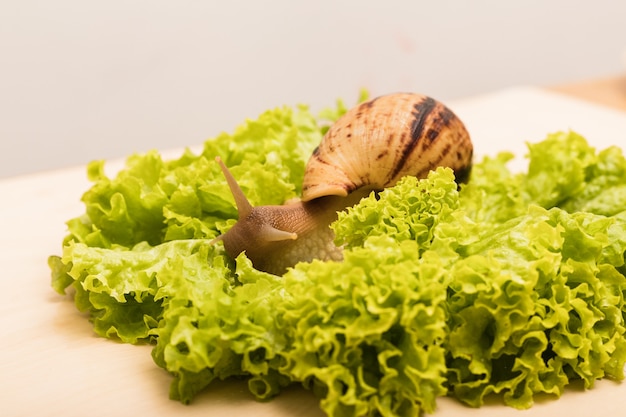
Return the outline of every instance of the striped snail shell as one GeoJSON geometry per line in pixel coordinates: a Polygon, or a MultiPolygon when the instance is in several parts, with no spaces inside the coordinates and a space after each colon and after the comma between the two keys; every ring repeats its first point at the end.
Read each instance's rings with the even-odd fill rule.
{"type": "Polygon", "coordinates": [[[233,227],[214,240],[223,242],[227,254],[233,258],[245,251],[255,268],[279,275],[298,262],[316,259],[329,260],[342,260],[342,249],[333,245],[334,235],[329,226],[338,217],[337,213],[355,204],[370,192],[392,186],[408,174],[422,179],[439,166],[451,167],[455,172],[458,182],[465,181],[471,169],[473,148],[467,129],[453,112],[436,100],[419,94],[399,93],[384,96],[362,103],[347,112],[332,125],[310,158],[306,168],[303,184],[302,200],[277,206],[252,207],[225,165],[217,158],[233,194],[239,213],[239,220],[233,227]]]}
{"type": "Polygon", "coordinates": [[[309,159],[304,177],[302,201],[308,201],[327,195],[345,196],[358,188],[382,189],[393,185],[407,174],[422,178],[440,165],[452,168],[461,182],[467,176],[471,163],[473,148],[468,132],[459,118],[448,108],[434,99],[423,95],[407,93],[398,93],[379,97],[361,104],[350,110],[331,126],[320,145],[309,159]]]}

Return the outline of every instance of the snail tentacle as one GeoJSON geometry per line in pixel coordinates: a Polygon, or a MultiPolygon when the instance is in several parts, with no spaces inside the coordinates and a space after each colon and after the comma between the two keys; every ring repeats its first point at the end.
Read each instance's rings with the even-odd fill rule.
{"type": "Polygon", "coordinates": [[[253,208],[230,171],[223,162],[220,156],[216,156],[215,160],[217,161],[227,182],[227,183],[234,198],[239,216],[240,219],[249,215],[253,208]]]}
{"type": "Polygon", "coordinates": [[[268,242],[276,242],[288,240],[294,240],[298,238],[298,234],[296,233],[278,229],[268,224],[264,224],[259,231],[262,239],[268,242]]]}

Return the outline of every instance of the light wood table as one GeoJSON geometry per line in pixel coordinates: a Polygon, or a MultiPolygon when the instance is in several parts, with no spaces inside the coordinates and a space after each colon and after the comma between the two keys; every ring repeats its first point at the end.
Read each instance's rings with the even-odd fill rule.
{"type": "Polygon", "coordinates": [[[586,80],[578,82],[570,83],[547,87],[548,90],[562,93],[598,104],[604,105],[621,110],[626,111],[626,75],[620,75],[614,77],[590,80],[586,80]]]}
{"type": "MultiPolygon", "coordinates": [[[[150,356],[151,347],[126,345],[96,337],[86,316],[76,310],[71,299],[54,293],[50,286],[50,273],[46,260],[49,255],[60,253],[62,240],[66,232],[65,221],[84,212],[79,196],[89,187],[83,166],[50,172],[0,180],[0,263],[2,270],[0,277],[0,327],[3,341],[0,347],[0,416],[73,416],[147,415],[154,417],[182,416],[275,417],[323,417],[317,401],[310,392],[295,386],[268,403],[257,403],[246,390],[245,382],[231,381],[213,384],[188,407],[167,398],[171,376],[155,365],[150,356]]],[[[583,97],[595,90],[594,97],[621,93],[598,93],[608,87],[603,83],[566,88],[558,93],[544,88],[516,87],[450,103],[472,133],[477,153],[483,154],[509,150],[520,156],[527,152],[525,141],[538,141],[553,131],[572,129],[582,134],[599,149],[612,145],[623,146],[623,135],[626,130],[626,113],[573,98],[567,94],[583,97]]],[[[525,417],[549,417],[559,415],[582,417],[600,414],[604,417],[622,416],[626,407],[626,385],[604,380],[597,382],[593,390],[568,389],[560,400],[542,399],[531,409],[518,415],[525,417]]],[[[471,409],[450,398],[440,398],[435,416],[498,417],[504,415],[517,415],[517,411],[494,404],[478,409],[471,409]]]]}

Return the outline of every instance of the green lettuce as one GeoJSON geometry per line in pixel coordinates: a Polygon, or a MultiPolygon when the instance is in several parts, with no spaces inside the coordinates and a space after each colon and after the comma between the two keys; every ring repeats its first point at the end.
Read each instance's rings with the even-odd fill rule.
{"type": "Polygon", "coordinates": [[[367,197],[341,214],[332,227],[344,253],[344,261],[300,263],[280,277],[255,270],[244,254],[230,260],[213,238],[229,228],[237,217],[235,205],[214,157],[222,156],[253,205],[278,204],[299,194],[306,161],[331,122],[346,111],[342,102],[316,117],[305,107],[273,109],[245,123],[233,132],[207,141],[200,155],[187,150],[177,159],[165,160],[156,152],[130,156],[124,169],[111,178],[105,174],[102,160],[87,166],[92,186],[83,196],[85,214],[69,221],[61,255],[49,257],[53,288],[61,294],[71,288],[77,308],[90,314],[97,334],[129,343],[152,343],[155,363],[172,374],[171,398],[187,403],[217,380],[243,376],[258,400],[269,400],[290,384],[300,384],[314,392],[327,416],[411,416],[435,411],[437,398],[448,394],[472,406],[480,406],[488,395],[497,394],[511,407],[528,408],[540,392],[559,396],[570,382],[580,379],[587,388],[600,378],[623,379],[626,360],[626,265],[626,160],[618,147],[597,151],[575,132],[559,132],[529,146],[528,172],[511,172],[506,165],[513,155],[504,152],[475,163],[469,183],[457,186],[452,170],[440,167],[423,180],[406,176],[395,186],[367,197]]]}

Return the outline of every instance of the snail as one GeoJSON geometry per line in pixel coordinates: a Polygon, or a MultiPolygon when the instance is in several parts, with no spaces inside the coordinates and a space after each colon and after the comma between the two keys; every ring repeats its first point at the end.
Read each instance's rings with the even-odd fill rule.
{"type": "Polygon", "coordinates": [[[236,203],[239,219],[236,225],[214,240],[223,242],[226,253],[233,258],[244,251],[256,269],[279,275],[300,261],[325,260],[342,260],[342,249],[334,245],[334,234],[329,225],[339,217],[337,213],[353,205],[373,191],[379,191],[395,184],[407,174],[424,179],[432,169],[442,166],[453,168],[458,183],[466,181],[472,166],[473,146],[464,124],[451,110],[435,99],[415,93],[397,93],[383,96],[364,102],[349,110],[331,126],[307,162],[300,201],[279,205],[252,207],[221,159],[217,158],[236,203]]]}

